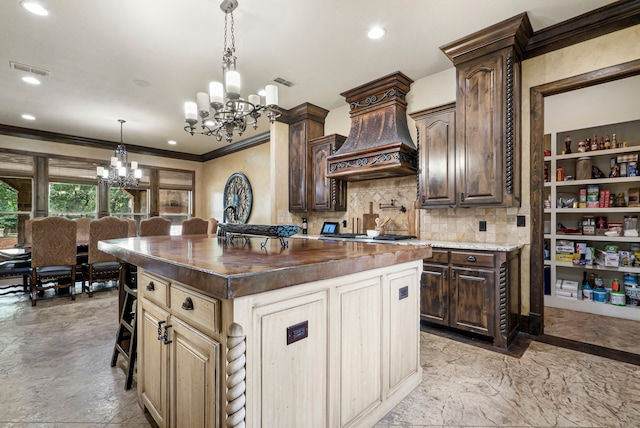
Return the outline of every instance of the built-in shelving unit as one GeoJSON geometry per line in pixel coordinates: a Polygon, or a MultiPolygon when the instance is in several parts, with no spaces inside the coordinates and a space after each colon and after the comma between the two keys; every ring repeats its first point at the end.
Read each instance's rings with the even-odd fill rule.
{"type": "Polygon", "coordinates": [[[626,215],[640,215],[640,207],[576,208],[558,208],[558,197],[562,194],[575,195],[575,200],[579,201],[580,190],[590,185],[598,185],[600,190],[609,190],[611,194],[624,193],[627,204],[630,188],[640,188],[640,176],[628,176],[610,177],[612,160],[624,155],[640,154],[640,120],[559,132],[547,136],[551,153],[543,158],[548,172],[548,181],[545,182],[543,199],[551,201],[551,206],[544,209],[544,220],[546,224],[544,238],[549,250],[548,257],[543,263],[549,270],[550,295],[545,295],[545,306],[556,307],[629,319],[640,320],[640,306],[619,306],[556,295],[556,280],[563,279],[582,282],[584,271],[602,276],[605,287],[610,287],[613,279],[617,277],[622,284],[624,274],[640,274],[640,266],[630,266],[608,267],[596,264],[585,266],[556,260],[556,246],[560,241],[584,242],[587,246],[602,250],[608,245],[617,245],[620,250],[630,250],[633,243],[640,243],[640,237],[606,236],[601,234],[587,235],[580,233],[562,233],[558,231],[558,224],[562,224],[565,228],[579,230],[584,216],[607,216],[607,223],[614,222],[623,223],[626,215]],[[578,153],[578,142],[597,135],[598,139],[607,135],[611,138],[614,133],[617,137],[618,144],[626,143],[625,147],[584,152],[578,153]],[[577,160],[586,158],[604,174],[605,178],[575,180],[577,160]],[[572,153],[564,155],[566,135],[570,135],[572,153]],[[573,178],[562,182],[558,180],[557,171],[560,167],[564,168],[564,176],[573,178]]]}

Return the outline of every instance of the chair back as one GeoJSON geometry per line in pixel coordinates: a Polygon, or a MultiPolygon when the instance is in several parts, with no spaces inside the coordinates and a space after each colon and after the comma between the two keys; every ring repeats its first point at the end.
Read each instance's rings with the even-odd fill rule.
{"type": "Polygon", "coordinates": [[[107,240],[111,239],[124,238],[128,237],[128,224],[115,217],[109,216],[97,220],[93,220],[90,224],[90,231],[89,246],[88,263],[91,264],[117,260],[114,256],[103,252],[98,249],[98,242],[101,240],[107,240]]]}
{"type": "Polygon", "coordinates": [[[140,221],[140,237],[149,236],[166,236],[170,235],[171,221],[167,219],[159,217],[154,217],[147,219],[140,221]]]}
{"type": "Polygon", "coordinates": [[[207,234],[209,226],[209,222],[201,218],[195,217],[190,219],[182,221],[182,235],[202,235],[207,234]]]}
{"type": "Polygon", "coordinates": [[[56,266],[75,266],[77,261],[77,250],[76,246],[77,226],[77,222],[61,217],[47,217],[31,222],[32,233],[31,267],[56,266]]]}
{"type": "Polygon", "coordinates": [[[218,227],[218,220],[214,218],[210,218],[208,221],[208,227],[207,234],[211,236],[215,235],[217,231],[218,227]]]}
{"type": "Polygon", "coordinates": [[[32,245],[32,225],[33,219],[29,219],[25,221],[25,235],[23,247],[31,247],[32,245]]]}
{"type": "Polygon", "coordinates": [[[136,237],[138,236],[137,229],[137,223],[135,219],[123,218],[119,219],[126,223],[128,228],[128,232],[127,237],[136,237]]]}
{"type": "Polygon", "coordinates": [[[76,244],[79,245],[88,245],[90,237],[89,236],[90,231],[89,230],[92,219],[87,217],[84,217],[73,220],[77,223],[77,227],[76,244]]]}

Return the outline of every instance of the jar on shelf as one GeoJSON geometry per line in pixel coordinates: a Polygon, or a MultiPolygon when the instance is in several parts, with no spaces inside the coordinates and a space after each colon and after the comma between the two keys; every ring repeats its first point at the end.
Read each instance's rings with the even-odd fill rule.
{"type": "Polygon", "coordinates": [[[587,157],[577,158],[576,165],[576,180],[587,180],[591,179],[592,175],[592,163],[591,158],[587,157]]]}
{"type": "Polygon", "coordinates": [[[582,219],[581,225],[582,229],[582,234],[585,235],[595,235],[595,228],[596,224],[594,216],[584,216],[582,219]]]}
{"type": "Polygon", "coordinates": [[[637,223],[638,219],[637,215],[625,215],[624,217],[623,236],[638,236],[637,223]]]}

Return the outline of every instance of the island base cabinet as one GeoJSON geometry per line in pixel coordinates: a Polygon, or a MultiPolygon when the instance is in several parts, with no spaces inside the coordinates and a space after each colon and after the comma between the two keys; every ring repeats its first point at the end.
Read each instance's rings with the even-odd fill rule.
{"type": "Polygon", "coordinates": [[[216,313],[217,300],[191,294],[182,286],[173,284],[168,280],[139,270],[138,275],[138,315],[138,397],[140,405],[149,412],[159,427],[220,427],[222,423],[220,412],[220,363],[221,351],[219,342],[210,336],[217,326],[209,324],[207,335],[193,326],[201,319],[210,319],[208,315],[216,313]],[[192,305],[187,311],[181,304],[187,297],[192,305]],[[170,296],[180,297],[172,308],[170,296]]]}

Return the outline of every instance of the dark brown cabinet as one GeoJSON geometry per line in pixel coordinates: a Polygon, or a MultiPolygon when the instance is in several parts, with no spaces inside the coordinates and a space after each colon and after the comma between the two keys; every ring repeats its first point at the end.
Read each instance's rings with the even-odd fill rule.
{"type": "Polygon", "coordinates": [[[346,211],[346,204],[347,182],[342,180],[332,179],[327,177],[327,157],[340,148],[347,137],[337,134],[330,135],[316,138],[309,141],[309,148],[311,159],[310,172],[311,176],[309,181],[310,183],[311,211],[346,211]]]}
{"type": "Polygon", "coordinates": [[[417,132],[419,151],[419,208],[451,207],[456,205],[455,122],[455,103],[445,105],[409,115],[414,119],[417,132]]]}
{"type": "Polygon", "coordinates": [[[524,13],[456,41],[441,48],[455,65],[457,77],[456,112],[456,129],[455,134],[457,179],[456,198],[457,206],[466,207],[481,206],[520,207],[520,119],[521,79],[520,62],[529,38],[533,32],[527,14],[524,13]]]}
{"type": "Polygon", "coordinates": [[[421,294],[420,305],[421,319],[430,323],[442,325],[478,334],[492,338],[495,346],[507,348],[519,330],[520,299],[519,288],[520,255],[519,250],[505,251],[471,251],[448,249],[433,249],[433,258],[425,260],[421,281],[421,294]]]}
{"type": "Polygon", "coordinates": [[[289,123],[289,211],[307,213],[310,209],[310,201],[309,190],[311,186],[311,155],[309,149],[309,140],[322,136],[324,132],[324,120],[329,111],[308,103],[306,103],[287,111],[290,116],[289,123]]]}

